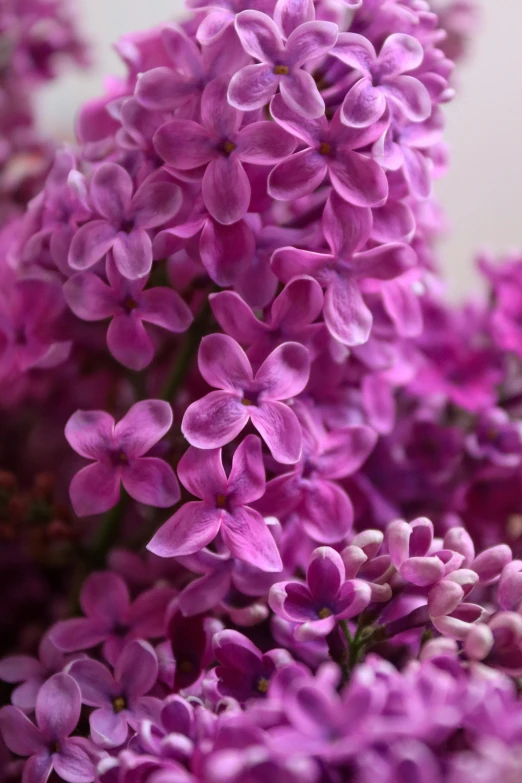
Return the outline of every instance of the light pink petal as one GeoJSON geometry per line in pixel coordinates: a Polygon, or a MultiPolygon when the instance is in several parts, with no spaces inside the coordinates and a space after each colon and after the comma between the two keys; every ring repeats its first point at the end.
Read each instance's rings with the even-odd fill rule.
{"type": "Polygon", "coordinates": [[[228,103],[227,98],[227,93],[229,81],[229,77],[220,77],[210,82],[204,89],[201,104],[201,123],[219,139],[229,139],[237,134],[243,117],[242,113],[228,103]]]}
{"type": "Polygon", "coordinates": [[[194,85],[179,73],[170,68],[162,66],[147,71],[138,75],[135,95],[140,104],[147,109],[154,111],[170,111],[183,103],[194,94],[194,85]]]}
{"type": "Polygon", "coordinates": [[[196,36],[198,41],[204,46],[214,43],[234,21],[236,15],[226,9],[217,8],[214,10],[207,11],[207,15],[203,18],[197,30],[196,36]]]}
{"type": "Polygon", "coordinates": [[[188,502],[181,506],[178,511],[161,526],[147,545],[147,549],[160,557],[171,557],[192,554],[199,551],[208,545],[215,537],[219,531],[221,524],[221,514],[214,509],[209,509],[201,502],[188,502]]]}
{"type": "Polygon", "coordinates": [[[162,400],[149,399],[135,403],[118,423],[115,428],[115,438],[119,446],[128,457],[140,457],[148,452],[170,429],[173,419],[172,410],[169,404],[162,400]]]}
{"type": "Polygon", "coordinates": [[[75,234],[70,247],[68,260],[71,267],[76,270],[83,270],[91,267],[103,258],[112,247],[117,236],[117,229],[112,226],[105,220],[94,220],[85,224],[78,229],[75,234]]]}
{"type": "Polygon", "coordinates": [[[252,310],[237,293],[230,291],[222,291],[208,296],[214,316],[221,327],[229,336],[240,343],[251,344],[265,336],[269,331],[269,327],[255,316],[252,310]]]}
{"type": "Polygon", "coordinates": [[[248,435],[237,448],[234,454],[228,482],[228,495],[233,506],[250,503],[262,497],[266,488],[265,472],[260,439],[254,435],[248,435]]]}
{"type": "Polygon", "coordinates": [[[422,310],[419,296],[414,291],[411,284],[402,282],[400,278],[396,280],[389,281],[382,288],[382,294],[383,302],[386,312],[392,320],[399,335],[403,337],[417,337],[422,331],[423,321],[422,310]]]}
{"type": "Polygon", "coordinates": [[[142,319],[175,333],[183,332],[188,329],[193,320],[192,311],[177,292],[169,288],[157,287],[145,290],[140,298],[139,310],[142,319]]]}
{"type": "Polygon", "coordinates": [[[281,293],[274,301],[272,307],[272,316],[273,324],[283,329],[288,326],[295,330],[306,327],[316,319],[322,311],[323,297],[321,287],[312,277],[299,276],[290,280],[281,293]]]}
{"type": "Polygon", "coordinates": [[[324,318],[329,331],[335,339],[346,345],[352,346],[364,344],[368,339],[372,323],[372,315],[364,301],[356,281],[346,278],[335,278],[326,291],[324,303],[324,318]]]}
{"type": "Polygon", "coordinates": [[[167,508],[178,502],[180,495],[178,483],[172,467],[162,459],[151,457],[140,457],[121,469],[121,477],[124,488],[133,499],[143,504],[161,508],[167,508]]]}
{"type": "Polygon", "coordinates": [[[280,31],[274,21],[266,14],[256,10],[245,10],[236,16],[235,25],[238,36],[245,51],[254,58],[262,62],[275,62],[283,51],[283,43],[280,31]]]}
{"type": "Polygon", "coordinates": [[[372,596],[372,590],[371,585],[364,581],[359,579],[354,579],[346,582],[342,585],[336,607],[336,616],[340,619],[346,619],[357,616],[367,607],[371,600],[372,596]]]}
{"type": "Polygon", "coordinates": [[[348,203],[333,191],[325,206],[322,223],[325,237],[334,254],[341,258],[350,258],[352,254],[365,246],[370,236],[372,225],[372,212],[369,208],[357,207],[348,203]]]}
{"type": "Polygon", "coordinates": [[[180,459],[178,466],[178,477],[187,490],[193,495],[211,503],[215,503],[217,495],[227,495],[228,481],[222,462],[221,449],[200,450],[190,446],[180,459]]]}
{"type": "Polygon", "coordinates": [[[97,168],[93,175],[89,192],[94,207],[101,217],[117,225],[127,216],[133,191],[133,185],[131,177],[123,167],[108,161],[97,168]]]}
{"type": "Polygon", "coordinates": [[[104,748],[111,748],[121,746],[127,738],[128,733],[128,729],[125,712],[115,713],[112,706],[98,709],[91,713],[89,720],[92,738],[97,745],[104,748]]]}
{"type": "Polygon", "coordinates": [[[298,114],[308,119],[315,119],[320,117],[324,114],[325,108],[324,101],[311,74],[297,67],[287,75],[281,77],[280,86],[280,92],[283,99],[290,108],[298,114]]]}
{"type": "Polygon", "coordinates": [[[351,127],[362,128],[370,126],[382,116],[386,107],[386,99],[384,94],[377,88],[372,85],[371,79],[367,78],[362,78],[349,90],[343,102],[341,110],[342,121],[351,127]]]}
{"type": "Polygon", "coordinates": [[[96,462],[79,471],[72,479],[69,490],[70,499],[75,513],[81,517],[104,513],[116,505],[120,497],[120,472],[101,462],[96,462]]]}
{"type": "Polygon", "coordinates": [[[415,585],[423,587],[434,584],[442,578],[444,574],[444,567],[441,561],[435,557],[411,557],[400,566],[399,570],[404,579],[415,585]]]}
{"type": "Polygon", "coordinates": [[[251,188],[249,179],[239,159],[233,155],[229,157],[220,157],[210,162],[205,172],[202,183],[202,194],[205,205],[212,217],[220,223],[227,225],[235,223],[243,217],[248,210],[251,194],[251,188]]]}
{"type": "Polygon", "coordinates": [[[267,401],[258,407],[251,406],[250,413],[252,422],[264,440],[275,460],[283,464],[295,464],[301,458],[302,444],[302,433],[300,424],[294,412],[286,404],[275,401],[267,401]]]}
{"type": "Polygon", "coordinates": [[[286,342],[276,348],[265,360],[259,369],[255,377],[255,381],[262,390],[262,399],[285,400],[301,393],[307,384],[310,372],[310,357],[307,349],[299,343],[293,342],[286,342]]]}
{"type": "Polygon", "coordinates": [[[432,110],[432,104],[430,96],[425,86],[417,79],[411,76],[401,75],[388,79],[382,84],[381,88],[389,98],[390,98],[401,108],[407,119],[416,122],[420,122],[428,118],[432,110]]]}
{"type": "Polygon", "coordinates": [[[133,280],[144,276],[148,274],[152,266],[152,246],[150,237],[144,229],[137,227],[129,234],[121,232],[117,235],[116,239],[113,245],[113,254],[114,260],[119,272],[126,278],[133,280]]]}
{"type": "Polygon", "coordinates": [[[328,122],[324,116],[314,119],[306,119],[290,109],[285,102],[280,94],[274,96],[271,102],[270,109],[271,114],[277,123],[280,125],[290,134],[305,142],[309,146],[314,147],[319,145],[323,139],[328,133],[328,122]]]}
{"type": "Polygon", "coordinates": [[[78,410],[70,417],[66,425],[64,434],[70,446],[83,457],[93,460],[102,459],[107,456],[108,451],[114,447],[114,418],[104,411],[88,411],[78,410]]]}
{"type": "Polygon", "coordinates": [[[308,274],[312,276],[317,276],[326,267],[335,261],[334,256],[302,250],[290,247],[286,247],[276,250],[272,257],[272,268],[277,277],[284,282],[288,282],[297,275],[308,274]]]}
{"type": "Polygon", "coordinates": [[[29,756],[36,753],[44,752],[46,749],[46,743],[40,731],[34,724],[21,710],[16,707],[10,705],[3,707],[0,711],[0,727],[3,740],[9,749],[14,753],[21,756],[29,756]]]}
{"type": "Polygon", "coordinates": [[[251,229],[245,220],[241,220],[231,225],[223,225],[211,219],[207,219],[200,238],[199,251],[202,263],[210,277],[218,286],[225,287],[235,283],[240,272],[251,265],[255,250],[255,239],[251,229]]]}
{"type": "Polygon", "coordinates": [[[389,35],[382,46],[378,59],[377,66],[377,72],[381,78],[391,76],[395,76],[409,71],[414,70],[420,66],[424,58],[424,50],[422,45],[419,40],[412,36],[406,34],[397,33],[389,35]]]}
{"type": "Polygon", "coordinates": [[[153,648],[148,642],[141,640],[133,640],[125,646],[115,666],[114,672],[115,678],[122,688],[128,698],[132,701],[138,697],[147,694],[155,684],[158,676],[158,661],[153,648]]]}
{"type": "Polygon", "coordinates": [[[317,59],[324,56],[329,52],[336,42],[338,37],[338,28],[336,24],[326,21],[307,21],[302,24],[291,33],[288,38],[286,48],[286,53],[288,58],[288,62],[295,66],[300,66],[312,59],[317,59]]]}
{"type": "Polygon", "coordinates": [[[85,321],[96,321],[105,319],[113,315],[117,306],[117,297],[114,291],[101,280],[97,275],[88,272],[75,275],[64,283],[63,291],[66,302],[75,315],[85,321]]]}
{"type": "Polygon", "coordinates": [[[309,148],[293,154],[275,166],[268,178],[268,192],[275,199],[285,201],[291,201],[313,192],[323,181],[328,169],[326,157],[321,155],[317,150],[309,148]]]}
{"type": "Polygon", "coordinates": [[[182,205],[182,195],[180,187],[174,183],[163,181],[152,181],[148,179],[138,189],[131,202],[131,210],[134,216],[134,225],[141,228],[149,229],[166,224],[176,215],[182,205]]]}
{"type": "Polygon", "coordinates": [[[81,697],[80,690],[76,682],[69,674],[59,673],[54,675],[42,685],[37,698],[35,709],[36,722],[46,739],[59,741],[69,736],[75,729],[80,718],[81,704],[81,697]]]}
{"type": "Polygon", "coordinates": [[[126,314],[121,312],[115,316],[108,327],[107,336],[107,344],[110,352],[115,359],[126,367],[138,371],[143,369],[150,364],[154,356],[154,345],[144,326],[135,313],[126,314]]]}
{"type": "Polygon", "coordinates": [[[402,241],[406,242],[410,241],[415,229],[415,218],[410,207],[401,201],[394,201],[390,198],[387,203],[381,207],[372,209],[373,217],[373,226],[371,232],[372,239],[379,243],[402,241]]]}
{"type": "Polygon", "coordinates": [[[332,184],[337,193],[347,202],[359,207],[367,207],[378,206],[385,202],[388,195],[388,182],[384,171],[378,163],[367,156],[344,148],[342,151],[338,151],[336,158],[331,161],[329,168],[332,184]]]}
{"type": "Polygon", "coordinates": [[[334,629],[336,622],[336,618],[332,615],[328,617],[320,620],[308,621],[297,627],[294,632],[294,636],[297,641],[304,642],[310,642],[319,640],[325,637],[334,629]]]}
{"type": "Polygon", "coordinates": [[[415,251],[410,246],[400,243],[390,243],[355,255],[352,260],[354,274],[361,278],[369,278],[383,280],[392,280],[414,265],[416,258],[415,251]]]}
{"type": "Polygon", "coordinates": [[[61,743],[60,752],[54,755],[53,762],[54,770],[61,778],[69,783],[89,783],[95,779],[96,775],[96,766],[95,762],[96,758],[92,745],[87,739],[80,737],[74,737],[68,739],[61,743]]]}
{"type": "Polygon", "coordinates": [[[21,779],[21,783],[46,783],[53,768],[53,760],[51,755],[47,751],[32,756],[25,762],[21,779]]]}
{"type": "Polygon", "coordinates": [[[330,53],[348,66],[357,70],[364,74],[369,74],[371,69],[377,58],[375,50],[369,39],[362,35],[351,33],[340,33],[334,47],[330,53]]]}
{"type": "Polygon", "coordinates": [[[203,377],[210,386],[228,390],[241,391],[252,382],[253,377],[251,365],[244,351],[235,340],[227,335],[216,333],[205,337],[201,340],[198,356],[198,366],[203,377]]]}
{"type": "Polygon", "coordinates": [[[161,158],[174,168],[185,170],[196,168],[209,162],[216,153],[207,130],[197,123],[190,120],[180,120],[176,119],[166,123],[159,128],[154,137],[154,147],[161,158]]]}
{"type": "Polygon", "coordinates": [[[262,516],[256,511],[248,507],[236,507],[232,513],[224,516],[221,532],[224,542],[234,556],[266,572],[278,572],[282,570],[282,563],[277,546],[262,516]]]}
{"type": "Polygon", "coordinates": [[[228,91],[228,101],[234,107],[243,111],[252,111],[264,107],[276,92],[279,81],[279,77],[275,74],[271,65],[261,63],[242,67],[231,79],[228,91]]]}
{"type": "Polygon", "coordinates": [[[290,155],[296,147],[296,140],[285,130],[274,122],[260,121],[248,125],[242,129],[236,138],[237,152],[242,161],[255,164],[266,165],[274,164],[290,155]]]}
{"type": "Polygon", "coordinates": [[[240,397],[235,393],[227,391],[216,391],[208,394],[188,407],[182,421],[182,433],[190,444],[200,449],[212,449],[221,447],[232,441],[243,429],[248,421],[249,415],[247,407],[242,405],[240,397]]]}

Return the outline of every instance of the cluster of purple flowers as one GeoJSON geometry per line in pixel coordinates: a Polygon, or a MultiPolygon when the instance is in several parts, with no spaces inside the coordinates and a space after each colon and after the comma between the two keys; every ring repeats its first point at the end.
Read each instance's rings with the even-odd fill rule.
{"type": "Polygon", "coordinates": [[[444,302],[434,245],[445,224],[431,187],[447,166],[443,105],[453,97],[452,70],[475,20],[470,3],[454,2],[438,16],[427,0],[258,0],[250,7],[241,1],[190,0],[191,19],[123,38],[116,47],[127,67],[126,78],[109,80],[105,94],[79,111],[76,147],[59,150],[41,191],[0,233],[0,389],[5,412],[0,423],[0,535],[9,540],[5,558],[19,573],[5,593],[21,622],[1,645],[12,648],[0,662],[0,679],[9,686],[0,719],[8,776],[44,783],[52,772],[68,783],[260,783],[270,776],[280,783],[442,783],[515,781],[522,772],[522,707],[515,684],[522,675],[522,388],[522,261],[514,256],[501,266],[480,260],[491,291],[485,302],[450,308],[444,302]]]}

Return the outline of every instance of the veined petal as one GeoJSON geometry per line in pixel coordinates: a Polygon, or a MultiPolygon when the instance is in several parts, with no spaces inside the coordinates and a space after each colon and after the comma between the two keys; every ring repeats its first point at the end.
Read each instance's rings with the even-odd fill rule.
{"type": "Polygon", "coordinates": [[[211,449],[223,446],[230,442],[242,431],[249,419],[248,409],[241,404],[241,400],[237,393],[226,391],[216,391],[208,394],[188,407],[182,420],[182,431],[185,437],[191,445],[204,449],[211,449]]]}
{"type": "Polygon", "coordinates": [[[231,514],[224,515],[222,530],[222,536],[226,545],[236,557],[264,571],[271,572],[278,572],[282,570],[282,563],[277,546],[263,518],[258,512],[246,506],[235,507],[231,514]]]}
{"type": "Polygon", "coordinates": [[[240,131],[236,138],[237,152],[242,161],[263,165],[271,165],[291,155],[296,145],[296,140],[285,130],[275,123],[267,121],[259,121],[246,126],[240,131]]]}
{"type": "Polygon", "coordinates": [[[252,369],[248,358],[243,350],[235,340],[227,335],[216,333],[205,337],[201,340],[198,356],[198,366],[203,377],[209,385],[217,388],[240,392],[253,381],[252,369]]]}
{"type": "Polygon", "coordinates": [[[81,517],[104,513],[117,504],[120,497],[120,472],[106,463],[96,462],[80,470],[72,479],[69,490],[71,502],[76,514],[81,517]]]}
{"type": "Polygon", "coordinates": [[[325,109],[324,101],[311,74],[296,66],[288,75],[281,76],[280,87],[281,95],[286,104],[294,111],[298,114],[308,119],[313,119],[321,117],[324,113],[325,109]]]}
{"type": "Polygon", "coordinates": [[[202,183],[202,192],[204,203],[212,217],[220,223],[228,225],[238,222],[246,213],[250,204],[251,190],[250,182],[239,158],[231,154],[230,158],[221,156],[209,163],[205,172],[202,183]]]}
{"type": "Polygon", "coordinates": [[[252,422],[261,435],[275,460],[283,464],[295,464],[301,458],[302,444],[302,433],[300,424],[295,414],[288,406],[281,402],[271,400],[262,403],[259,407],[251,406],[250,413],[252,422]]]}
{"type": "Polygon", "coordinates": [[[124,466],[121,471],[121,477],[124,488],[133,499],[143,504],[161,508],[167,508],[177,503],[180,497],[179,487],[173,468],[163,460],[155,457],[141,457],[130,462],[129,466],[124,466]]]}
{"type": "Polygon", "coordinates": [[[328,168],[326,158],[315,149],[309,148],[290,155],[284,160],[277,164],[270,174],[268,180],[268,192],[275,199],[285,201],[291,201],[313,192],[323,181],[328,168]]]}
{"type": "Polygon", "coordinates": [[[196,168],[209,162],[216,154],[207,130],[197,123],[190,120],[176,119],[166,123],[159,128],[154,137],[154,146],[161,158],[174,168],[185,170],[196,168]]]}
{"type": "Polygon", "coordinates": [[[281,56],[284,47],[282,37],[276,24],[269,15],[256,10],[245,10],[236,16],[235,25],[238,36],[245,51],[254,58],[262,62],[271,63],[277,62],[277,58],[281,56]]]}
{"type": "Polygon", "coordinates": [[[170,429],[173,419],[172,410],[169,404],[162,400],[148,399],[134,404],[127,413],[117,424],[115,428],[115,438],[119,446],[129,458],[140,457],[148,452],[170,429]]]}
{"type": "Polygon", "coordinates": [[[307,349],[298,342],[286,342],[276,348],[265,360],[255,376],[255,380],[262,390],[263,400],[273,399],[278,400],[285,400],[300,394],[307,384],[310,372],[310,357],[307,349]]]}
{"type": "Polygon", "coordinates": [[[161,526],[147,545],[147,549],[160,557],[171,557],[192,554],[206,547],[215,537],[219,531],[221,524],[220,511],[209,509],[202,502],[188,502],[181,506],[176,513],[161,526]]]}
{"type": "Polygon", "coordinates": [[[275,74],[272,66],[264,63],[252,65],[247,65],[234,74],[230,82],[228,92],[228,101],[234,107],[243,111],[251,111],[264,107],[276,92],[280,77],[275,74]]]}

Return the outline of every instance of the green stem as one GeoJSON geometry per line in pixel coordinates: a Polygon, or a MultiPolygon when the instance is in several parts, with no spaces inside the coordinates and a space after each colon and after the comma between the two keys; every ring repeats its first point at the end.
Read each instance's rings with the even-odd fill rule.
{"type": "Polygon", "coordinates": [[[176,357],[176,361],[166,381],[161,394],[162,399],[171,402],[179,389],[185,378],[199,347],[200,341],[207,329],[211,312],[208,297],[194,321],[190,329],[185,336],[176,357]]]}

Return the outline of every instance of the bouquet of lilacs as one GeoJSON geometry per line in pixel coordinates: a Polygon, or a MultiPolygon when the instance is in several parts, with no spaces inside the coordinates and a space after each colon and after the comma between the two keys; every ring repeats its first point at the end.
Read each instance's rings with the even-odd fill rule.
{"type": "Polygon", "coordinates": [[[475,20],[469,3],[455,3],[439,18],[425,0],[259,0],[254,4],[191,0],[191,19],[126,37],[117,44],[128,77],[108,81],[104,96],[82,107],[77,122],[78,146],[59,149],[41,191],[1,229],[0,386],[2,395],[0,483],[3,649],[0,672],[6,693],[0,717],[5,778],[44,783],[51,773],[68,783],[265,783],[437,783],[518,781],[522,772],[522,708],[517,687],[522,668],[522,442],[522,259],[479,260],[491,293],[486,300],[449,309],[437,270],[435,243],[445,224],[431,187],[446,168],[443,105],[453,96],[451,56],[460,56],[475,20]]]}

